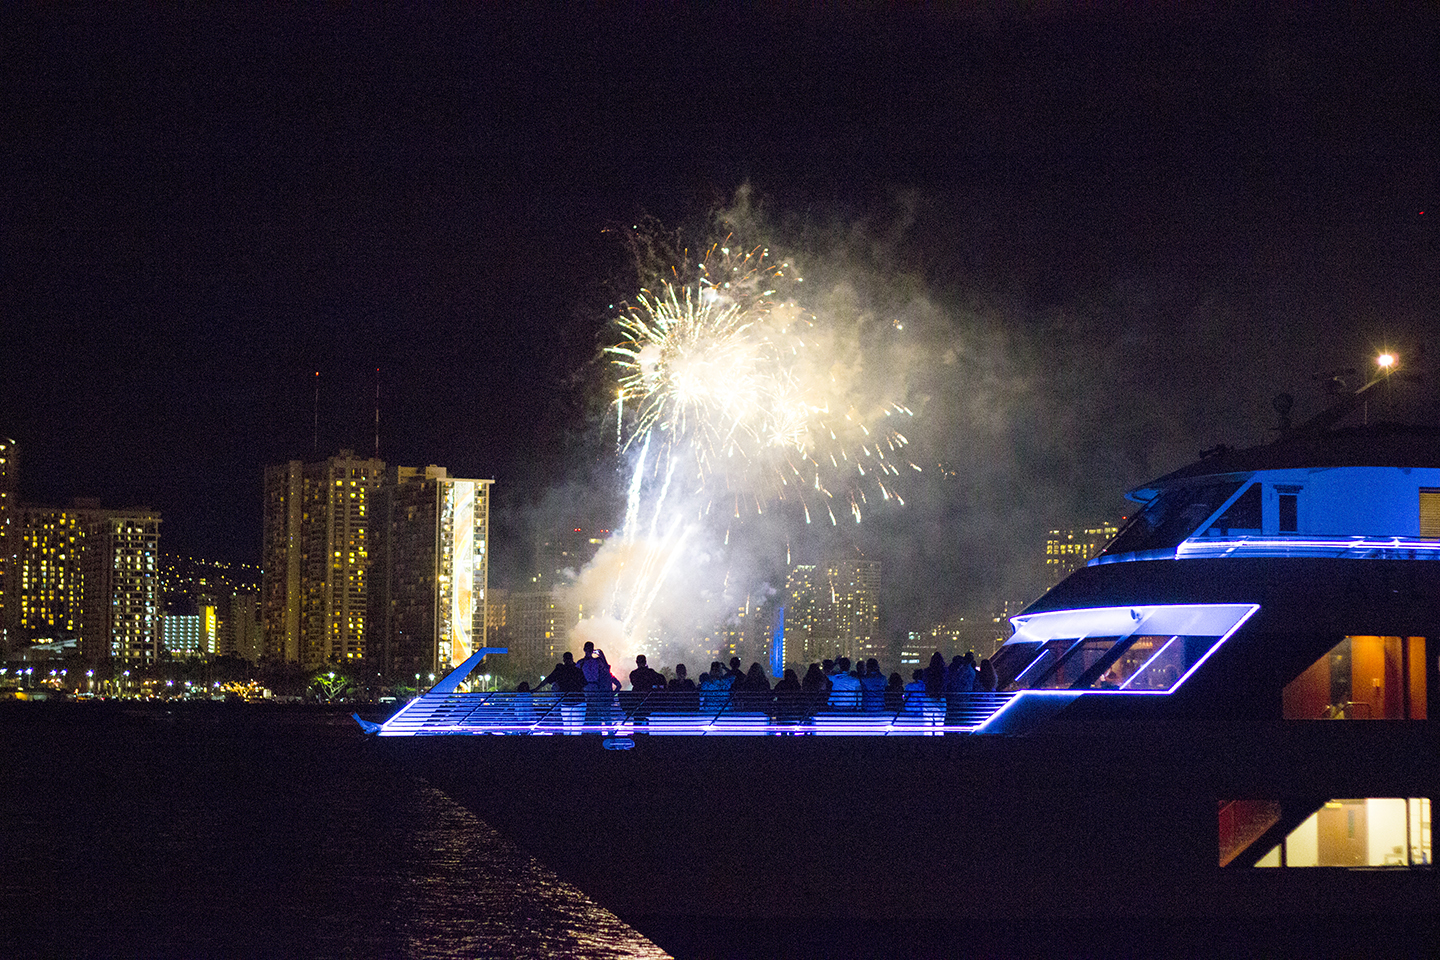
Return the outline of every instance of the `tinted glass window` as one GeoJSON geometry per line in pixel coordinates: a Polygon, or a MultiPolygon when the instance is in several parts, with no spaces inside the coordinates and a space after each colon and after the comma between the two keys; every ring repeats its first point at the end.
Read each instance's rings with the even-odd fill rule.
{"type": "Polygon", "coordinates": [[[1241,481],[1219,481],[1211,483],[1170,489],[1160,494],[1140,511],[1103,551],[1104,556],[1174,547],[1187,538],[1233,494],[1239,489],[1241,481]]]}
{"type": "Polygon", "coordinates": [[[1119,689],[1167,642],[1171,639],[1171,635],[1134,635],[1126,640],[1123,652],[1119,656],[1091,686],[1096,689],[1119,689]]]}
{"type": "Polygon", "coordinates": [[[1040,642],[1017,641],[1005,644],[992,660],[992,665],[996,672],[997,680],[996,690],[1004,690],[1024,668],[1031,663],[1040,647],[1040,642]]]}
{"type": "Polygon", "coordinates": [[[1298,497],[1294,494],[1279,494],[1279,532],[1298,532],[1298,497]]]}
{"type": "Polygon", "coordinates": [[[1123,687],[1127,690],[1169,690],[1220,638],[1212,636],[1176,636],[1168,640],[1134,675],[1123,687]]]}
{"type": "Polygon", "coordinates": [[[1113,636],[1088,638],[1075,645],[1064,657],[1053,671],[1037,684],[1037,688],[1052,689],[1066,689],[1075,685],[1090,668],[1098,663],[1110,650],[1115,644],[1118,638],[1113,636]]]}
{"type": "Polygon", "coordinates": [[[1258,533],[1262,527],[1262,486],[1258,483],[1254,483],[1241,494],[1225,511],[1206,532],[1208,536],[1225,536],[1243,533],[1258,533]]]}
{"type": "Polygon", "coordinates": [[[1015,680],[1015,687],[1022,689],[1035,688],[1070,648],[1078,642],[1078,638],[1053,639],[1045,643],[1036,657],[1015,680]]]}

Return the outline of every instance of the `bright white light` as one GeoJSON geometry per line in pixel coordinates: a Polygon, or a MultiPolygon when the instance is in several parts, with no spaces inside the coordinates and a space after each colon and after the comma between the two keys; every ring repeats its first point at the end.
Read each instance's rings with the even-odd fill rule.
{"type": "Polygon", "coordinates": [[[1388,369],[1396,364],[1398,358],[1392,353],[1387,352],[1379,355],[1376,361],[1378,365],[1383,369],[1388,369]]]}

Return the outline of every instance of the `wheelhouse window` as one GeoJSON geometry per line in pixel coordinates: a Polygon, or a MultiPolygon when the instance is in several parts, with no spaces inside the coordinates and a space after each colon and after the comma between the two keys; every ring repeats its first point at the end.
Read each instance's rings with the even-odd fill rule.
{"type": "Polygon", "coordinates": [[[1122,689],[1139,671],[1172,637],[1168,635],[1133,635],[1100,676],[1094,686],[1101,689],[1122,689]]]}
{"type": "Polygon", "coordinates": [[[1263,527],[1262,518],[1262,484],[1253,482],[1243,491],[1205,531],[1205,536],[1222,537],[1261,533],[1263,527]]]}
{"type": "Polygon", "coordinates": [[[1241,487],[1241,481],[1214,481],[1168,489],[1158,494],[1129,522],[1099,555],[1108,556],[1172,548],[1189,537],[1227,501],[1241,487]]]}
{"type": "Polygon", "coordinates": [[[1282,716],[1287,719],[1336,719],[1359,720],[1390,719],[1423,719],[1427,718],[1426,669],[1426,637],[1349,636],[1344,638],[1284,688],[1282,696],[1282,716]]]}

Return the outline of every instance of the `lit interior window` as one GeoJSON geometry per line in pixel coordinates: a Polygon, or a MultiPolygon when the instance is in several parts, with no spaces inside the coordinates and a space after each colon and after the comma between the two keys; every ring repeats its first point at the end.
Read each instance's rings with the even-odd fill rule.
{"type": "Polygon", "coordinates": [[[1430,798],[1364,798],[1329,800],[1287,835],[1285,839],[1257,862],[1255,866],[1276,868],[1301,867],[1401,868],[1430,866],[1434,863],[1430,798]]]}

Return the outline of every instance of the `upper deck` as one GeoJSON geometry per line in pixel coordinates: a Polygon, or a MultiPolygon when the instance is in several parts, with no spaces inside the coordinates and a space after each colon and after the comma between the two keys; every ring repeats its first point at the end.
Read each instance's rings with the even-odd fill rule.
{"type": "Polygon", "coordinates": [[[1405,426],[1383,425],[1289,438],[1249,450],[1223,450],[1129,492],[1129,498],[1144,505],[1091,565],[1138,560],[1254,557],[1263,558],[1312,557],[1344,559],[1426,560],[1440,558],[1440,430],[1405,426]]]}

